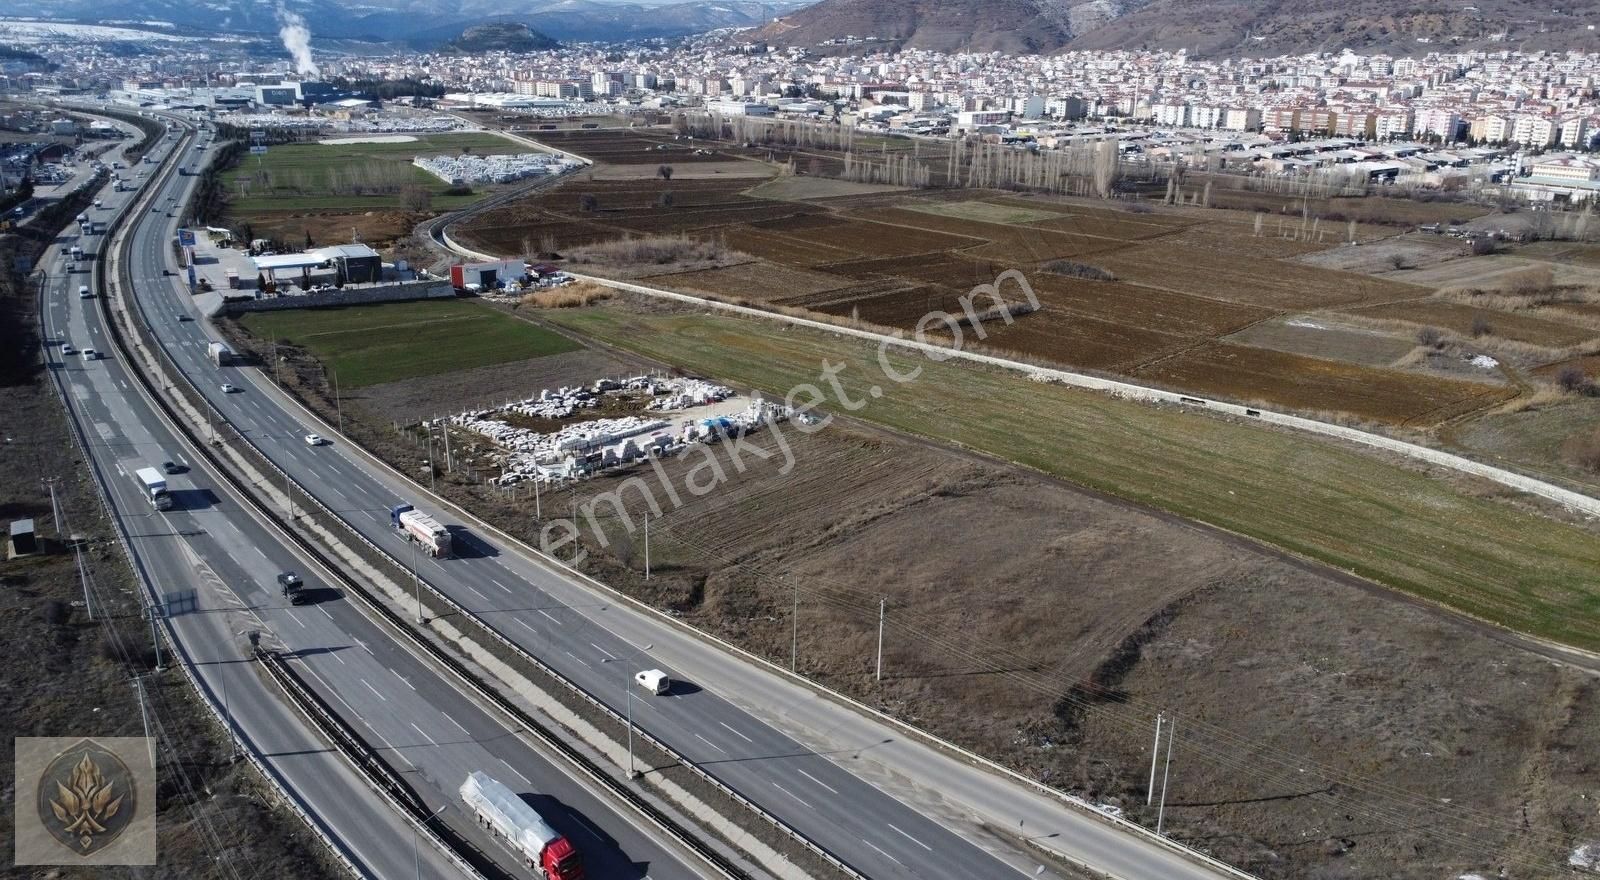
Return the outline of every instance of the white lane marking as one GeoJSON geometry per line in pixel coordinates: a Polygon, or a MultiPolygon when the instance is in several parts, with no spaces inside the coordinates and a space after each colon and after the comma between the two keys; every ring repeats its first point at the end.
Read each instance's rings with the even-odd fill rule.
{"type": "Polygon", "coordinates": [[[491,578],[490,581],[496,586],[509,594],[513,591],[508,587],[503,584],[496,579],[491,578]]]}
{"type": "Polygon", "coordinates": [[[452,717],[448,714],[444,714],[445,719],[462,731],[463,734],[470,736],[470,732],[452,717]]]}
{"type": "Polygon", "coordinates": [[[416,690],[415,686],[404,676],[392,669],[388,670],[414,691],[416,690]]]}
{"type": "Polygon", "coordinates": [[[536,609],[538,613],[554,623],[559,624],[559,620],[542,609],[536,609]]]}
{"type": "Polygon", "coordinates": [[[363,678],[361,680],[364,686],[375,695],[379,697],[383,701],[387,702],[387,698],[363,678]]]}
{"type": "Polygon", "coordinates": [[[331,652],[331,655],[343,665],[347,665],[347,662],[341,657],[337,651],[331,652]]]}
{"type": "Polygon", "coordinates": [[[611,660],[616,660],[617,658],[609,652],[592,642],[591,641],[591,646],[611,660]]]}
{"type": "Polygon", "coordinates": [[[403,751],[397,748],[384,737],[374,726],[367,722],[368,727],[388,749],[407,763],[407,765],[415,769],[415,765],[406,756],[403,751]]]}
{"type": "Polygon", "coordinates": [[[264,560],[269,559],[259,546],[251,548],[264,560]]]}
{"type": "Polygon", "coordinates": [[[465,587],[481,599],[487,601],[487,597],[469,584],[462,583],[465,587]]]}
{"type": "Polygon", "coordinates": [[[358,638],[355,638],[354,641],[370,654],[373,654],[371,648],[362,640],[358,638]]]}
{"type": "Polygon", "coordinates": [[[437,747],[438,743],[435,741],[425,732],[414,723],[410,723],[414,730],[432,745],[437,747]]]}
{"type": "Polygon", "coordinates": [[[701,735],[695,732],[694,736],[721,753],[726,754],[726,751],[701,735]]]}
{"type": "Polygon", "coordinates": [[[809,809],[813,809],[811,805],[791,792],[775,781],[771,782],[777,789],[809,809]]]}
{"type": "Polygon", "coordinates": [[[537,629],[523,620],[519,619],[515,619],[515,622],[537,635],[539,634],[537,629]]]}
{"type": "Polygon", "coordinates": [[[578,657],[570,652],[564,650],[563,653],[586,666],[592,666],[589,662],[578,657]]]}
{"type": "Polygon", "coordinates": [[[532,784],[530,780],[518,771],[508,762],[503,759],[497,758],[509,771],[520,779],[526,784],[532,784]]]}
{"type": "Polygon", "coordinates": [[[733,733],[746,741],[746,742],[753,743],[753,741],[749,737],[732,727],[723,722],[718,721],[718,724],[730,732],[733,733]]]}
{"type": "Polygon", "coordinates": [[[587,820],[573,813],[572,818],[578,822],[586,831],[598,841],[603,843],[605,838],[598,828],[587,820]]]}
{"type": "Polygon", "coordinates": [[[289,612],[288,617],[299,626],[302,628],[306,628],[306,625],[300,620],[296,614],[289,612]]]}
{"type": "Polygon", "coordinates": [[[324,608],[318,605],[318,610],[320,611],[331,620],[333,620],[332,615],[324,608]]]}
{"type": "Polygon", "coordinates": [[[805,771],[797,768],[795,771],[809,779],[814,783],[825,789],[835,795],[839,795],[838,791],[805,771]]]}
{"type": "Polygon", "coordinates": [[[900,829],[891,823],[886,823],[887,827],[893,830],[897,833],[920,846],[926,850],[932,852],[932,848],[918,839],[900,829]]]}
{"type": "Polygon", "coordinates": [[[897,864],[903,866],[902,862],[867,840],[863,839],[861,841],[879,853],[897,864]]]}

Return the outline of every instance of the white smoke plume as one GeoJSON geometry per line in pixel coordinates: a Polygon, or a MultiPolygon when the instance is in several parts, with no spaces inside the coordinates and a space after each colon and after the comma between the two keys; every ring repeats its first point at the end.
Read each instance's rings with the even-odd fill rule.
{"type": "Polygon", "coordinates": [[[277,9],[280,26],[279,35],[285,49],[293,56],[297,74],[309,77],[318,77],[320,72],[318,67],[313,61],[309,44],[311,35],[302,17],[280,5],[277,9]]]}

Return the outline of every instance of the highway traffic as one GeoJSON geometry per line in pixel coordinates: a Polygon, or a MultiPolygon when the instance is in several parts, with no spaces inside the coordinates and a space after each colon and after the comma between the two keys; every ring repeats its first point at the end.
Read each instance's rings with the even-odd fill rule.
{"type": "MultiPolygon", "coordinates": [[[[374,748],[451,827],[514,876],[524,875],[512,855],[482,832],[459,799],[459,787],[472,771],[484,771],[533,798],[540,812],[573,842],[596,877],[691,877],[700,875],[514,731],[505,719],[483,708],[339,594],[313,561],[292,550],[185,447],[143,395],[106,334],[96,290],[86,299],[77,290],[90,279],[86,262],[75,273],[62,254],[78,239],[68,235],[43,264],[52,270],[43,283],[46,355],[110,491],[114,511],[124,525],[136,564],[161,593],[173,639],[200,679],[232,718],[240,741],[278,774],[361,871],[373,877],[459,877],[463,872],[424,840],[418,847],[410,822],[377,797],[340,755],[311,733],[248,663],[250,635],[289,658],[300,676],[351,725],[371,736],[374,748]],[[135,472],[168,460],[182,473],[166,475],[172,508],[155,510],[135,472]],[[275,577],[288,569],[306,574],[311,601],[293,606],[282,595],[275,577]]],[[[172,176],[156,199],[181,195],[193,178],[172,176]]],[[[106,192],[106,215],[137,194],[106,192]]],[[[134,240],[163,212],[135,215],[134,240]]],[[[83,244],[104,254],[104,236],[93,236],[83,244]]]]}

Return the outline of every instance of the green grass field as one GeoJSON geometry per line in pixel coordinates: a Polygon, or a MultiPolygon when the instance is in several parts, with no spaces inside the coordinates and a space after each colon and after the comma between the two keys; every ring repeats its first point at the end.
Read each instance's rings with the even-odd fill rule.
{"type": "Polygon", "coordinates": [[[240,320],[244,327],[261,339],[283,340],[305,347],[337,375],[342,387],[352,388],[556,354],[577,349],[578,345],[565,337],[472,302],[453,300],[435,300],[342,308],[295,310],[249,313],[240,320]]]}
{"type": "MultiPolygon", "coordinates": [[[[1479,497],[1437,478],[1344,447],[1296,434],[1242,425],[1170,407],[1154,407],[1060,386],[1033,383],[1012,373],[896,355],[888,361],[900,374],[923,368],[916,381],[895,385],[880,371],[876,349],[859,340],[732,317],[634,314],[612,305],[551,313],[548,318],[589,336],[683,368],[780,395],[804,381],[825,390],[830,411],[844,411],[819,375],[823,360],[847,365],[837,377],[850,400],[863,404],[855,417],[988,453],[1074,482],[1237,532],[1512,629],[1590,649],[1600,648],[1600,537],[1497,500],[1489,488],[1479,497]],[[868,395],[874,385],[884,392],[877,400],[868,395]]],[[[967,540],[982,541],[987,529],[1005,529],[1006,523],[974,523],[967,540]]]]}
{"type": "Polygon", "coordinates": [[[481,191],[466,196],[445,196],[446,183],[409,163],[418,155],[458,153],[463,147],[481,155],[532,151],[527,147],[489,133],[469,133],[420,135],[415,142],[326,145],[312,143],[274,146],[263,156],[244,156],[239,166],[223,174],[224,187],[230,198],[230,213],[244,220],[267,212],[291,210],[344,212],[400,208],[400,196],[395,193],[360,193],[354,189],[413,184],[425,185],[434,195],[433,207],[438,210],[452,210],[471,203],[482,195],[481,191]]]}

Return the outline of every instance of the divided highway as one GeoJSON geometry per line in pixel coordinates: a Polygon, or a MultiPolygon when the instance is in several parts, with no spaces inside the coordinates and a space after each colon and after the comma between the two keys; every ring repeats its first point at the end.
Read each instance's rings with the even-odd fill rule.
{"type": "MultiPolygon", "coordinates": [[[[970,813],[947,802],[906,804],[867,781],[862,755],[895,742],[860,740],[824,755],[768,723],[773,713],[805,718],[818,710],[764,683],[759,669],[708,673],[708,663],[744,665],[671,626],[610,600],[569,573],[518,548],[495,546],[466,532],[408,481],[339,442],[315,448],[303,442],[305,433],[326,431],[270,387],[271,371],[213,365],[205,355],[210,333],[198,314],[178,279],[164,274],[175,224],[162,210],[133,234],[128,259],[135,293],[160,343],[218,412],[273,462],[359,533],[403,562],[411,558],[408,543],[391,529],[389,510],[396,503],[413,502],[456,529],[460,558],[434,560],[418,554],[415,565],[427,582],[619,713],[626,713],[628,680],[638,669],[658,667],[689,685],[662,697],[638,695],[631,707],[636,724],[865,875],[876,878],[1000,878],[1034,874],[1038,864],[1009,846],[979,847],[970,813]],[[706,686],[711,679],[752,681],[749,692],[718,692],[706,686]],[[243,391],[223,394],[224,382],[243,391]]],[[[1101,871],[1128,880],[1175,880],[1221,876],[1159,845],[1058,806],[1048,830],[1034,832],[1052,838],[1051,847],[1079,854],[1101,871]]],[[[985,793],[976,796],[1004,815],[1012,801],[1029,810],[1048,799],[977,771],[987,780],[985,793]]],[[[931,774],[918,780],[936,795],[944,780],[931,774]]],[[[177,178],[162,195],[180,199],[185,179],[177,178]]]]}
{"type": "MultiPolygon", "coordinates": [[[[183,444],[141,393],[128,367],[114,358],[97,300],[79,298],[78,285],[88,283],[89,271],[70,272],[61,254],[79,239],[67,235],[47,257],[43,320],[48,366],[64,390],[71,414],[90,441],[90,456],[109,484],[114,511],[124,524],[136,564],[170,604],[169,629],[179,649],[214,698],[228,707],[241,740],[280,777],[361,872],[376,877],[427,877],[461,877],[462,872],[424,840],[418,845],[411,824],[375,795],[344,759],[313,734],[249,663],[248,632],[261,633],[261,646],[282,651],[301,678],[370,743],[444,821],[514,876],[526,876],[512,855],[481,833],[459,802],[457,789],[470,771],[482,769],[521,793],[534,794],[535,805],[583,854],[593,877],[690,879],[701,875],[524,739],[500,716],[484,709],[326,584],[323,573],[253,514],[204,463],[185,454],[183,444]],[[169,460],[188,466],[187,472],[167,477],[174,504],[167,512],[153,509],[133,473],[169,460]],[[280,596],[275,575],[298,570],[315,591],[312,603],[293,607],[280,596]],[[100,360],[63,352],[66,345],[99,350],[100,360]]],[[[170,225],[164,208],[134,218],[133,242],[145,239],[154,225],[165,235],[170,225]]],[[[137,194],[106,192],[107,210],[114,210],[137,194]]],[[[81,241],[90,252],[106,249],[103,236],[81,241]]],[[[175,194],[193,179],[175,176],[166,185],[175,194]]]]}

